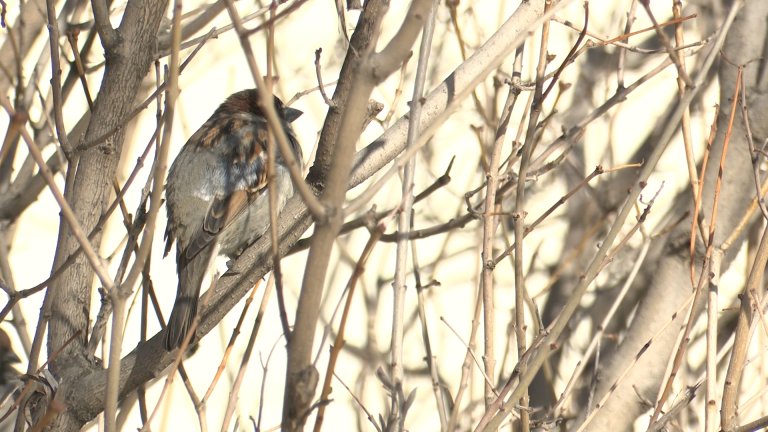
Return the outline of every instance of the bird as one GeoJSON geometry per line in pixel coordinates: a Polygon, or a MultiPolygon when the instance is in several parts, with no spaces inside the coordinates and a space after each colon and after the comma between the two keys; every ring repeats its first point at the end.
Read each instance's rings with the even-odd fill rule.
{"type": "Polygon", "coordinates": [[[13,431],[16,417],[12,412],[16,400],[20,394],[20,389],[22,385],[21,374],[15,369],[13,365],[20,362],[19,357],[13,352],[10,339],[7,333],[2,329],[0,329],[0,432],[13,431]]]}
{"type": "MultiPolygon", "coordinates": [[[[177,293],[164,338],[164,348],[169,352],[181,346],[196,315],[199,294],[208,265],[218,245],[218,254],[234,259],[247,247],[267,231],[270,221],[269,211],[267,159],[268,122],[260,100],[259,88],[238,91],[227,97],[206,122],[190,137],[172,163],[166,184],[166,205],[168,222],[165,234],[167,256],[175,240],[178,281],[177,293]]],[[[287,106],[277,97],[273,96],[274,107],[298,166],[303,169],[302,149],[291,125],[303,112],[287,106]]],[[[278,214],[294,191],[285,158],[276,144],[275,169],[272,186],[277,188],[277,208],[278,214]]]]}

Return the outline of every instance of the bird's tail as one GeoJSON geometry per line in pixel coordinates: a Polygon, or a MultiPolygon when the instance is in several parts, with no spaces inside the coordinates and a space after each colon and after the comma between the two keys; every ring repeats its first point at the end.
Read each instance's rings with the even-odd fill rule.
{"type": "Polygon", "coordinates": [[[164,346],[167,351],[171,351],[181,346],[191,327],[197,312],[198,300],[201,285],[206,272],[206,267],[205,263],[199,263],[197,257],[179,270],[179,284],[176,299],[171,314],[169,318],[164,340],[164,346]]]}

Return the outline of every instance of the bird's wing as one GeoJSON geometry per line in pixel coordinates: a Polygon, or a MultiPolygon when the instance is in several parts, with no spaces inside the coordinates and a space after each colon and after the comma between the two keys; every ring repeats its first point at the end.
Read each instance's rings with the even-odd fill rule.
{"type": "Polygon", "coordinates": [[[241,213],[245,210],[253,198],[251,196],[261,191],[253,192],[245,190],[236,190],[232,194],[224,196],[218,196],[214,198],[209,208],[202,225],[193,235],[183,253],[183,257],[182,262],[189,262],[204,249],[213,242],[218,235],[241,213]]]}
{"type": "MultiPolygon", "coordinates": [[[[188,262],[214,241],[216,237],[240,215],[257,196],[263,192],[267,185],[267,156],[266,152],[267,140],[266,122],[262,119],[245,119],[241,117],[234,117],[227,123],[216,125],[226,131],[221,136],[225,136],[229,141],[227,148],[230,153],[226,159],[234,164],[244,165],[248,166],[250,181],[246,184],[241,184],[230,193],[217,195],[213,198],[201,226],[191,237],[184,251],[180,254],[179,265],[188,262]]],[[[214,145],[224,145],[222,142],[214,145]]]]}

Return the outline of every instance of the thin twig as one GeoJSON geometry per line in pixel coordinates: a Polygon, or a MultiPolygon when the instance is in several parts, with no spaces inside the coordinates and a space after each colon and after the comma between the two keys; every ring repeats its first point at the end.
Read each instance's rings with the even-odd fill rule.
{"type": "MultiPolygon", "coordinates": [[[[302,171],[303,161],[297,161],[296,157],[290,147],[287,137],[275,110],[271,93],[264,91],[260,93],[260,106],[266,117],[271,130],[277,139],[280,151],[284,159],[294,186],[312,214],[317,219],[323,219],[326,215],[326,210],[304,180],[302,171]]],[[[225,0],[230,17],[239,37],[240,43],[257,87],[263,89],[267,88],[254,57],[251,46],[241,20],[232,0],[225,0]]]]}
{"type": "MultiPolygon", "coordinates": [[[[242,356],[239,368],[231,389],[229,393],[229,397],[225,411],[224,419],[222,421],[221,432],[225,432],[229,430],[229,423],[236,407],[240,388],[241,388],[255,344],[256,337],[259,333],[263,318],[271,293],[275,286],[274,272],[267,282],[267,283],[256,318],[253,324],[245,351],[242,356]]],[[[263,380],[266,381],[266,371],[265,371],[263,380]]]]}
{"type": "Polygon", "coordinates": [[[532,380],[535,374],[553,349],[557,346],[557,340],[578,307],[583,296],[603,265],[603,261],[622,227],[645,183],[658,162],[666,146],[677,127],[677,121],[682,115],[683,108],[689,104],[697,94],[724,41],[727,30],[731,25],[742,3],[733,4],[724,22],[713,49],[705,59],[697,76],[696,85],[683,98],[670,117],[670,121],[660,135],[659,144],[653,150],[640,173],[638,179],[629,191],[627,199],[615,217],[615,220],[595,256],[585,271],[583,276],[560,313],[557,319],[549,329],[549,333],[536,345],[528,351],[532,353],[528,359],[528,370],[519,377],[518,385],[510,393],[501,410],[488,420],[482,419],[477,430],[496,430],[532,380]]]}
{"type": "Polygon", "coordinates": [[[315,52],[315,68],[318,84],[318,88],[324,101],[330,108],[334,108],[334,103],[328,96],[325,91],[322,79],[320,60],[322,51],[322,48],[318,48],[315,52]]]}
{"type": "MultiPolygon", "coordinates": [[[[63,118],[63,102],[61,90],[61,71],[59,49],[59,30],[56,15],[56,9],[54,0],[46,0],[46,5],[48,20],[49,41],[51,60],[52,76],[51,80],[54,106],[53,108],[57,137],[64,152],[69,157],[73,150],[68,140],[67,134],[63,118]]],[[[109,35],[105,34],[106,37],[105,42],[109,41],[109,35]]]]}
{"type": "Polygon", "coordinates": [[[661,29],[650,8],[650,0],[640,0],[640,2],[643,6],[653,25],[659,38],[666,49],[670,57],[677,68],[679,78],[683,80],[688,87],[694,86],[694,82],[690,77],[687,72],[684,65],[682,64],[681,57],[677,54],[668,37],[661,29]]]}
{"type": "MultiPolygon", "coordinates": [[[[395,273],[393,283],[393,303],[390,348],[391,355],[390,376],[396,388],[403,389],[404,374],[403,370],[404,332],[404,316],[406,287],[406,277],[408,273],[408,253],[409,241],[404,237],[398,237],[395,262],[395,273]]],[[[433,0],[423,27],[413,91],[413,96],[410,102],[410,112],[406,148],[413,146],[418,135],[422,108],[425,83],[431,50],[431,46],[435,23],[437,3],[433,0]]],[[[403,170],[401,192],[401,210],[398,216],[398,232],[405,232],[411,229],[414,199],[413,192],[415,174],[416,160],[414,156],[408,159],[403,170]]],[[[396,430],[403,431],[404,427],[406,411],[398,402],[399,392],[391,392],[390,418],[394,422],[399,423],[396,430]]]]}
{"type": "Polygon", "coordinates": [[[329,397],[331,390],[331,380],[334,373],[336,363],[345,343],[344,337],[346,328],[347,319],[350,313],[352,301],[356,286],[358,281],[363,274],[368,260],[372,252],[385,228],[385,224],[379,224],[371,234],[355,266],[355,268],[348,282],[345,290],[347,294],[346,300],[339,324],[339,329],[332,346],[324,380],[319,400],[321,404],[318,408],[314,429],[315,432],[319,432],[323,424],[326,402],[330,402],[329,397]]]}
{"type": "MultiPolygon", "coordinates": [[[[90,265],[92,266],[101,283],[108,289],[114,288],[114,283],[102,258],[98,255],[85,234],[73,211],[56,184],[52,174],[33,138],[25,128],[21,128],[20,131],[25,142],[41,173],[43,174],[54,197],[61,208],[64,218],[68,223],[73,234],[83,249],[90,265]]],[[[12,117],[16,114],[6,96],[0,97],[0,103],[12,117]]]]}

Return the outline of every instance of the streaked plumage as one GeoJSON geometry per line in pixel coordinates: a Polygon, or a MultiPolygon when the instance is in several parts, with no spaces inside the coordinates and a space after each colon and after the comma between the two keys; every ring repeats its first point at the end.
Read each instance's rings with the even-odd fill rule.
{"type": "MultiPolygon", "coordinates": [[[[220,254],[234,258],[247,246],[265,233],[269,225],[269,208],[267,186],[267,146],[268,128],[267,121],[259,105],[259,94],[256,88],[232,94],[193,135],[184,146],[170,168],[166,191],[168,219],[166,255],[175,239],[177,243],[177,270],[179,277],[177,296],[168,324],[164,342],[166,349],[171,350],[181,345],[197,312],[197,302],[208,262],[217,242],[220,254]]],[[[275,96],[274,104],[295,156],[301,163],[302,151],[290,124],[302,113],[286,106],[275,96]]],[[[293,188],[282,154],[277,149],[274,186],[278,188],[278,212],[293,193],[293,188]]]]}

